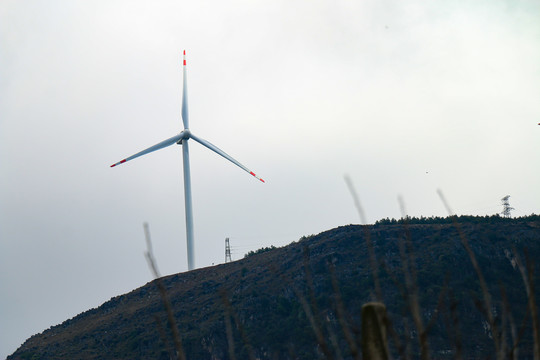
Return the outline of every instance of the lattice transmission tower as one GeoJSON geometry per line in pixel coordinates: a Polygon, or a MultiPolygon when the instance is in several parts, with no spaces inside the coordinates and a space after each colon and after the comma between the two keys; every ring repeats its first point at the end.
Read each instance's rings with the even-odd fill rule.
{"type": "Polygon", "coordinates": [[[504,216],[502,217],[510,218],[511,216],[511,211],[515,209],[514,208],[510,206],[509,201],[510,195],[507,195],[501,199],[503,207],[503,211],[500,213],[504,216]]]}
{"type": "Polygon", "coordinates": [[[225,263],[232,262],[230,246],[229,238],[226,238],[225,241],[225,263]]]}

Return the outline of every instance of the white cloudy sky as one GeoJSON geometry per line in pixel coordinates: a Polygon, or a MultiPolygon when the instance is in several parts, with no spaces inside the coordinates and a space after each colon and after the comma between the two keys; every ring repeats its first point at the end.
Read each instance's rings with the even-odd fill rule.
{"type": "Polygon", "coordinates": [[[341,225],[359,222],[343,176],[351,175],[370,222],[385,217],[400,217],[397,195],[403,196],[410,215],[446,215],[435,189],[441,188],[458,214],[492,214],[501,211],[500,199],[509,193],[515,216],[540,213],[540,4],[536,1],[346,1],[314,0],[230,1],[26,1],[4,0],[0,2],[0,358],[12,353],[26,338],[152,279],[144,258],[143,221],[150,223],[156,258],[164,275],[187,270],[186,258],[181,150],[175,145],[111,170],[108,165],[181,131],[181,50],[188,50],[191,131],[220,147],[268,181],[264,185],[218,156],[192,142],[191,153],[197,267],[224,262],[224,237],[230,237],[234,259],[262,246],[281,245],[341,225]]]}

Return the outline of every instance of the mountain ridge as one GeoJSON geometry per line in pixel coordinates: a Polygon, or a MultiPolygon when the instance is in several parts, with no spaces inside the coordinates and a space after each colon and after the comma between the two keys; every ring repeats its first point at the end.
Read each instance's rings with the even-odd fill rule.
{"type": "MultiPolygon", "coordinates": [[[[432,322],[429,337],[432,357],[451,358],[460,350],[469,357],[483,356],[493,351],[491,336],[485,325],[486,318],[478,304],[482,296],[478,278],[463,245],[460,232],[466,237],[490,286],[496,310],[501,314],[505,306],[499,287],[504,286],[515,319],[525,319],[527,300],[523,280],[513,264],[515,255],[525,259],[523,248],[527,248],[528,259],[540,259],[540,216],[532,216],[514,219],[496,217],[460,217],[457,224],[432,218],[407,218],[400,221],[383,220],[372,225],[346,225],[301,239],[286,246],[256,253],[234,262],[167,276],[160,278],[171,303],[187,359],[229,359],[231,346],[226,335],[233,337],[234,355],[239,358],[286,359],[324,357],[301,299],[310,305],[325,334],[332,352],[346,359],[353,357],[344,337],[337,306],[340,297],[347,314],[346,322],[357,341],[360,335],[360,311],[362,304],[377,299],[367,240],[371,240],[376,255],[383,299],[396,332],[407,345],[407,353],[418,357],[417,334],[409,332],[412,322],[407,312],[408,295],[403,278],[403,259],[409,259],[414,264],[422,316],[427,323],[432,322]],[[463,315],[458,325],[458,333],[475,333],[475,340],[451,338],[448,327],[452,306],[463,315]],[[227,318],[234,324],[232,330],[227,331],[227,318]]],[[[169,359],[175,354],[161,295],[154,280],[128,293],[114,297],[97,308],[91,309],[28,339],[8,359],[57,359],[68,358],[91,359],[142,359],[146,358],[169,359]]],[[[529,320],[524,329],[525,336],[520,343],[520,356],[532,356],[532,339],[529,320]]],[[[398,355],[402,350],[395,343],[391,350],[398,355]]]]}

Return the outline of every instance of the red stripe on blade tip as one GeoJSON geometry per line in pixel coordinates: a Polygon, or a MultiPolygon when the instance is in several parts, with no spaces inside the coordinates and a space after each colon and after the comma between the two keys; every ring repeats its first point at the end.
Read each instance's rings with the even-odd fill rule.
{"type": "Polygon", "coordinates": [[[255,173],[251,172],[250,173],[250,174],[258,179],[264,183],[265,181],[261,178],[258,177],[255,173]]]}
{"type": "Polygon", "coordinates": [[[114,167],[118,165],[126,162],[126,159],[125,159],[121,161],[110,166],[110,167],[114,167]]]}

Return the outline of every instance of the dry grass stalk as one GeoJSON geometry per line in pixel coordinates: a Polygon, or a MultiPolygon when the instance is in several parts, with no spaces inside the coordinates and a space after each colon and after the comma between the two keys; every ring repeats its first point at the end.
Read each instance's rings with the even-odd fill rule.
{"type": "Polygon", "coordinates": [[[534,356],[534,360],[540,360],[540,334],[538,318],[538,314],[536,305],[534,288],[533,277],[533,265],[527,257],[527,268],[523,263],[520,257],[518,256],[517,251],[514,250],[514,255],[525,286],[528,299],[528,305],[530,314],[532,319],[534,348],[533,351],[534,356]]]}
{"type": "Polygon", "coordinates": [[[324,336],[322,332],[322,328],[318,319],[320,319],[318,308],[314,292],[314,287],[312,275],[309,263],[310,263],[309,247],[305,246],[303,256],[306,281],[311,302],[311,308],[310,306],[305,298],[300,292],[293,288],[304,310],[317,339],[317,341],[327,359],[333,359],[333,356],[330,351],[324,336]]]}
{"type": "MultiPolygon", "coordinates": [[[[348,175],[344,175],[344,179],[351,194],[355,206],[358,212],[361,223],[363,226],[365,240],[368,251],[370,263],[371,271],[374,281],[376,300],[382,303],[383,301],[382,292],[380,284],[379,271],[373,243],[371,240],[371,234],[367,225],[367,219],[352,181],[348,175]]],[[[388,323],[387,329],[391,335],[397,350],[400,357],[406,359],[408,351],[406,350],[407,344],[403,345],[399,339],[398,335],[394,330],[390,320],[387,316],[386,320],[388,323]]],[[[391,272],[387,272],[391,275],[391,272]]]]}
{"type": "Polygon", "coordinates": [[[407,299],[412,316],[418,335],[419,344],[421,353],[421,358],[425,360],[429,359],[429,347],[427,339],[427,332],[424,326],[419,305],[416,269],[410,231],[403,199],[399,197],[399,201],[403,219],[404,219],[405,241],[401,239],[399,242],[400,255],[405,279],[406,293],[407,299]]]}
{"type": "Polygon", "coordinates": [[[503,318],[503,328],[505,327],[504,322],[508,321],[510,329],[510,333],[512,341],[512,347],[507,351],[505,350],[509,359],[518,359],[518,347],[519,339],[518,334],[516,330],[515,323],[511,311],[511,307],[509,303],[505,289],[501,287],[501,294],[504,307],[504,311],[503,314],[505,318],[503,318]],[[508,318],[506,321],[506,317],[508,318]]]}
{"type": "Polygon", "coordinates": [[[172,309],[171,304],[157,267],[157,264],[153,255],[152,246],[148,224],[144,222],[144,228],[147,245],[147,252],[144,254],[147,260],[150,268],[155,278],[155,282],[157,286],[166,311],[168,323],[170,329],[172,333],[173,341],[176,352],[176,357],[181,360],[186,360],[185,354],[183,348],[180,335],[172,309]]]}
{"type": "Polygon", "coordinates": [[[378,267],[374,248],[373,244],[371,240],[371,235],[369,230],[367,226],[367,220],[364,212],[353,184],[349,176],[347,174],[344,178],[353,199],[354,203],[359,215],[361,223],[363,227],[365,235],[365,239],[368,250],[370,261],[371,270],[373,275],[374,282],[377,301],[382,302],[382,292],[380,284],[378,267]]]}
{"type": "Polygon", "coordinates": [[[256,359],[253,348],[250,343],[246,332],[238,315],[234,310],[231,304],[225,289],[222,289],[221,292],[222,301],[224,305],[225,309],[226,317],[226,324],[227,335],[229,343],[229,354],[233,351],[233,357],[230,359],[234,359],[234,343],[232,335],[232,327],[229,319],[229,325],[227,325],[227,318],[232,316],[235,322],[236,326],[240,333],[243,342],[250,360],[254,360],[256,359]],[[227,328],[228,327],[231,329],[227,330],[227,328]]]}
{"type": "Polygon", "coordinates": [[[475,255],[457,220],[457,216],[452,211],[441,190],[437,190],[438,194],[446,209],[453,221],[454,226],[458,232],[461,242],[467,253],[479,280],[483,296],[484,310],[486,316],[493,335],[494,345],[496,354],[496,358],[501,360],[505,358],[505,353],[501,351],[501,342],[504,341],[500,333],[492,311],[492,302],[490,293],[486,282],[475,255]]]}
{"type": "Polygon", "coordinates": [[[220,292],[222,299],[223,304],[225,305],[224,310],[224,319],[226,330],[227,339],[228,345],[228,352],[230,360],[236,360],[235,349],[231,319],[230,308],[226,305],[228,304],[227,293],[223,288],[220,292]]]}
{"type": "Polygon", "coordinates": [[[336,302],[336,308],[339,322],[344,334],[351,353],[352,359],[360,360],[360,353],[354,337],[350,330],[347,320],[348,318],[341,296],[339,286],[335,272],[335,267],[332,262],[328,262],[328,266],[331,278],[332,285],[336,302]]]}
{"type": "Polygon", "coordinates": [[[451,328],[452,336],[454,340],[453,343],[455,347],[454,349],[455,355],[456,360],[463,360],[463,348],[461,334],[459,330],[459,316],[457,310],[458,303],[455,298],[452,292],[449,297],[450,299],[450,304],[451,328]]]}
{"type": "Polygon", "coordinates": [[[341,352],[337,335],[332,322],[328,320],[328,321],[325,322],[330,342],[335,351],[335,354],[336,360],[343,360],[343,356],[341,352]]]}
{"type": "Polygon", "coordinates": [[[174,347],[171,347],[166,331],[163,325],[159,316],[158,315],[154,315],[154,320],[156,324],[160,337],[164,343],[165,347],[167,350],[169,354],[169,358],[172,359],[176,359],[175,351],[174,347]]]}

